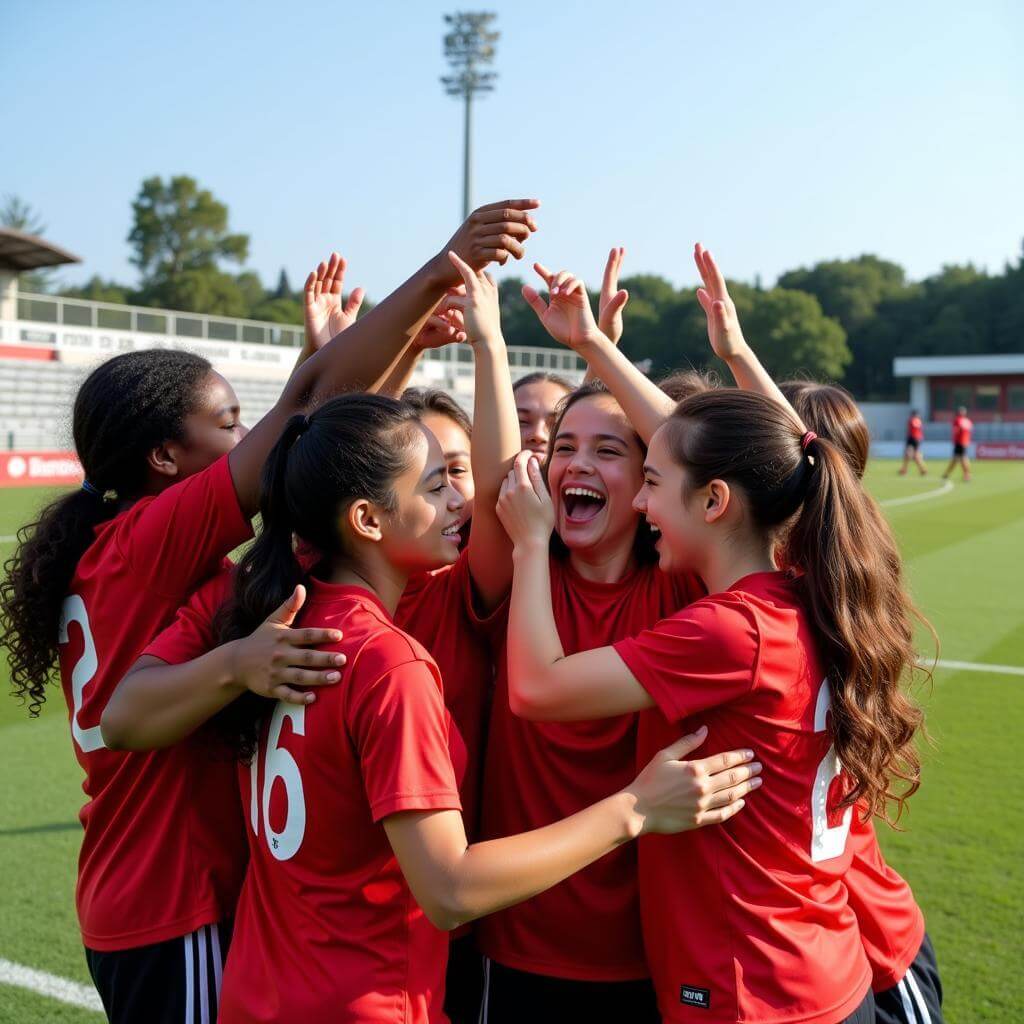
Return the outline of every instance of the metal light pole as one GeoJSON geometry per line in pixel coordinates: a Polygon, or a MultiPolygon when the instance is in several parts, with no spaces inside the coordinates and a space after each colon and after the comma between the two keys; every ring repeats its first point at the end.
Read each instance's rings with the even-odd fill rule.
{"type": "Polygon", "coordinates": [[[471,107],[474,94],[492,91],[496,73],[480,69],[493,62],[500,33],[488,28],[497,16],[489,12],[458,12],[451,15],[444,15],[448,30],[444,37],[444,54],[454,74],[440,78],[448,95],[464,98],[464,154],[463,219],[469,216],[471,202],[471,107]]]}

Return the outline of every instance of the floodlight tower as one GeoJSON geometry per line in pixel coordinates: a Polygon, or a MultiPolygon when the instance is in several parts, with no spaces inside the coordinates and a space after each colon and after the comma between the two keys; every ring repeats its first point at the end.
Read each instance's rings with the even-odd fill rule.
{"type": "Polygon", "coordinates": [[[454,74],[442,77],[441,81],[449,95],[464,98],[464,162],[463,219],[467,218],[470,211],[471,177],[471,107],[474,94],[492,91],[496,73],[481,69],[492,63],[496,50],[495,45],[500,36],[500,32],[489,30],[497,14],[489,12],[458,12],[444,17],[449,29],[444,37],[444,52],[454,74]]]}

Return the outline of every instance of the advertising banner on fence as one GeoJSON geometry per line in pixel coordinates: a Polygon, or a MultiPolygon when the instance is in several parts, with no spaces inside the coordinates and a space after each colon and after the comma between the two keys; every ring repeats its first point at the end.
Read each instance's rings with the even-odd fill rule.
{"type": "Polygon", "coordinates": [[[1024,442],[978,442],[976,446],[976,457],[980,459],[1007,460],[1024,459],[1024,442]]]}
{"type": "Polygon", "coordinates": [[[73,451],[53,451],[39,452],[17,451],[0,453],[0,487],[63,485],[80,484],[83,479],[83,471],[73,451]]]}

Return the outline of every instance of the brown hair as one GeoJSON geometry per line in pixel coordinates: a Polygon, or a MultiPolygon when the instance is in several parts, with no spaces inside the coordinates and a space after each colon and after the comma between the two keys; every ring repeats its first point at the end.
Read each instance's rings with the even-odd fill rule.
{"type": "Polygon", "coordinates": [[[809,380],[791,380],[779,385],[780,389],[808,429],[836,444],[848,459],[857,476],[862,478],[866,469],[870,447],[870,437],[867,424],[852,395],[839,385],[824,384],[809,380]]]}
{"type": "Polygon", "coordinates": [[[567,394],[573,392],[575,387],[572,382],[563,376],[549,371],[534,371],[516,380],[512,386],[513,394],[522,387],[544,382],[553,384],[564,389],[567,394]]]}
{"type": "MultiPolygon", "coordinates": [[[[606,396],[614,399],[607,387],[598,379],[580,386],[563,397],[556,407],[555,418],[549,437],[547,450],[542,467],[545,484],[547,484],[549,467],[553,452],[554,444],[565,416],[569,409],[579,401],[597,396],[606,396]]],[[[634,553],[639,564],[651,564],[657,562],[659,557],[655,547],[656,537],[647,525],[643,517],[638,515],[637,531],[634,540],[634,553]]],[[[552,532],[551,551],[560,558],[566,557],[570,551],[556,532],[552,532]]],[[[634,433],[643,457],[646,458],[647,446],[639,435],[634,433]]]]}
{"type": "Polygon", "coordinates": [[[458,402],[446,392],[437,388],[423,387],[409,387],[402,393],[401,400],[412,407],[420,415],[431,413],[445,416],[462,429],[468,437],[472,438],[472,423],[470,417],[458,402]]]}
{"type": "Polygon", "coordinates": [[[719,377],[713,371],[681,370],[670,373],[656,382],[658,387],[666,394],[677,403],[693,395],[713,390],[721,386],[719,377]]]}
{"type": "Polygon", "coordinates": [[[903,588],[901,560],[892,532],[872,498],[864,491],[844,453],[826,438],[816,438],[803,447],[801,430],[787,408],[763,396],[730,389],[696,395],[682,402],[667,423],[667,441],[673,458],[687,470],[688,486],[701,487],[716,477],[737,486],[745,497],[754,525],[771,540],[788,527],[788,558],[817,634],[833,697],[832,731],[837,754],[854,784],[841,803],[846,806],[863,799],[872,812],[889,818],[889,801],[897,803],[896,820],[919,785],[920,759],[913,738],[923,722],[923,714],[899,686],[918,669],[911,622],[917,613],[903,588]]]}

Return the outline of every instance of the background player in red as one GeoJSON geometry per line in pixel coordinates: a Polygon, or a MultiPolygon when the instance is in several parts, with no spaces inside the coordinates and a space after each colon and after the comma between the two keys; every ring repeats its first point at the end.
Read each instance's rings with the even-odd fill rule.
{"type": "MultiPolygon", "coordinates": [[[[445,939],[409,901],[409,888],[431,921],[445,929],[551,884],[626,839],[619,796],[541,833],[467,847],[449,749],[458,761],[461,745],[443,707],[440,678],[427,652],[389,620],[409,576],[457,559],[460,498],[448,485],[439,444],[401,403],[373,396],[347,396],[292,422],[268,462],[262,511],[263,532],[241,564],[224,640],[238,641],[307,575],[293,552],[293,535],[319,554],[302,625],[340,630],[345,638],[333,648],[347,655],[343,681],[299,705],[240,700],[228,709],[247,755],[257,715],[273,711],[260,733],[256,757],[242,775],[251,780],[251,861],[225,977],[221,1020],[332,1021],[439,1020],[445,939]]],[[[693,823],[693,768],[660,760],[656,787],[674,807],[674,826],[693,823]]],[[[172,626],[147,651],[175,663],[189,639],[172,626]]],[[[733,799],[719,795],[710,822],[733,812],[747,768],[718,783],[733,799]]],[[[740,755],[709,768],[739,765],[740,755]]]]}
{"type": "Polygon", "coordinates": [[[969,482],[971,478],[970,473],[971,469],[968,453],[974,423],[967,417],[967,410],[966,406],[959,406],[952,422],[953,455],[947,468],[943,474],[943,479],[948,479],[957,464],[961,466],[964,482],[969,482]]]}
{"type": "Polygon", "coordinates": [[[898,475],[906,475],[911,458],[922,476],[926,475],[927,471],[921,450],[921,444],[924,439],[924,431],[923,422],[916,409],[912,409],[907,423],[907,435],[903,459],[898,475]]]}
{"type": "MultiPolygon", "coordinates": [[[[298,366],[274,409],[243,439],[237,401],[227,382],[196,356],[155,350],[114,358],[93,371],[75,399],[74,442],[87,479],[82,489],[54,502],[24,535],[2,586],[3,643],[8,647],[15,694],[27,696],[36,712],[59,662],[77,756],[87,777],[77,901],[91,972],[111,1020],[198,1020],[214,997],[219,968],[213,927],[230,912],[238,869],[237,842],[209,835],[201,800],[191,801],[194,773],[209,769],[187,745],[144,755],[107,750],[98,724],[107,699],[131,662],[227,553],[249,535],[248,518],[256,509],[259,472],[288,415],[347,387],[381,379],[456,279],[444,250],[343,336],[298,366]],[[208,853],[197,871],[191,861],[198,848],[208,853]]],[[[475,212],[448,243],[477,266],[514,255],[500,240],[525,238],[533,231],[532,199],[490,206],[475,212]]],[[[221,776],[202,791],[214,803],[221,776]]]]}

